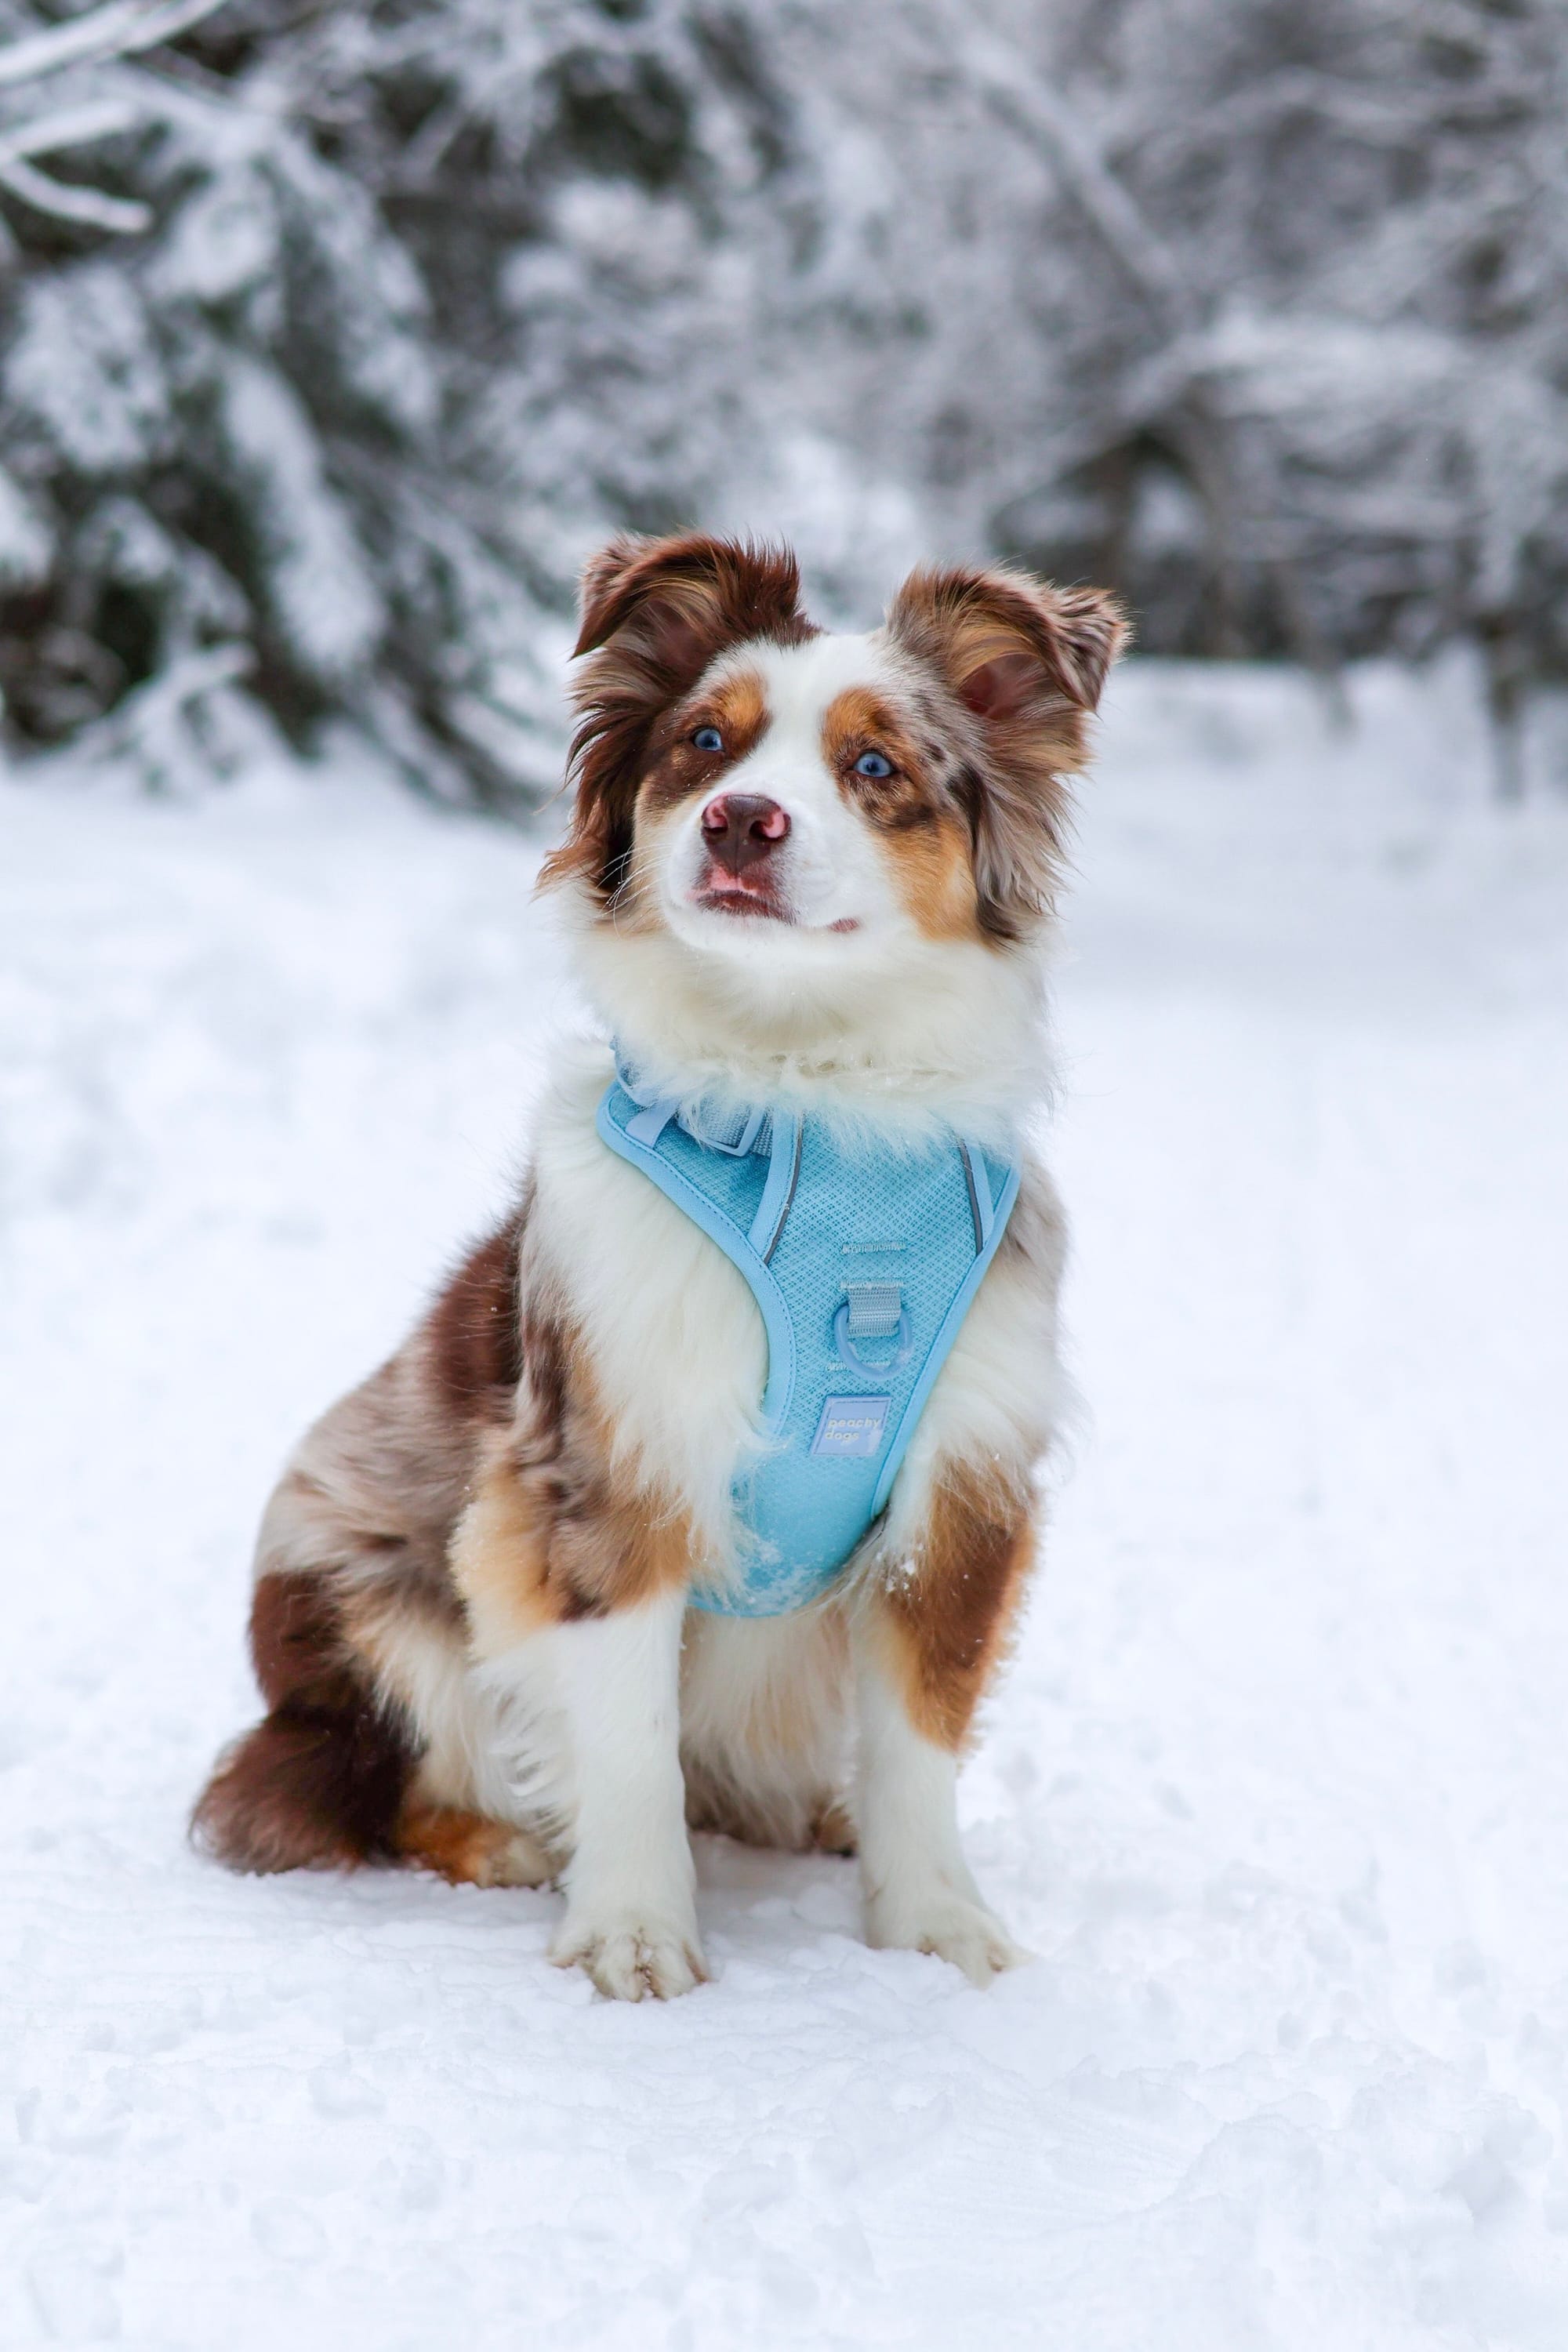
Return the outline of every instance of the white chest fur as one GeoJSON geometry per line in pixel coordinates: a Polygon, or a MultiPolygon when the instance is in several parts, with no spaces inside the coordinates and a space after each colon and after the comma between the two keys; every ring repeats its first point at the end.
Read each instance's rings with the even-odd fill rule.
{"type": "MultiPolygon", "coordinates": [[[[705,1234],[638,1171],[611,1153],[598,1136],[595,1116],[613,1066],[602,1052],[560,1066],[543,1108],[538,1136],[533,1242],[566,1300],[608,1420],[616,1462],[689,1514],[700,1542],[717,1567],[731,1559],[731,1491],[742,1458],[760,1443],[758,1411],[768,1363],[762,1318],[744,1279],[705,1234]]],[[[908,1549],[941,1468],[953,1458],[994,1462],[1012,1473],[1037,1456],[1058,1422],[1063,1384],[1055,1357],[1055,1296],[1060,1259],[1059,1217],[1047,1179],[1029,1164],[1015,1217],[1018,1243],[994,1263],[938,1381],[895,1489],[883,1548],[908,1549]]]]}
{"type": "Polygon", "coordinates": [[[538,1128],[534,1240],[564,1295],[608,1420],[615,1461],[689,1513],[698,1536],[717,1563],[728,1560],[731,1486],[742,1456],[759,1443],[757,1412],[766,1375],[767,1349],[761,1318],[745,1280],[694,1223],[638,1171],[612,1154],[596,1133],[595,1112],[614,1068],[607,1053],[559,1066],[538,1128]]]}

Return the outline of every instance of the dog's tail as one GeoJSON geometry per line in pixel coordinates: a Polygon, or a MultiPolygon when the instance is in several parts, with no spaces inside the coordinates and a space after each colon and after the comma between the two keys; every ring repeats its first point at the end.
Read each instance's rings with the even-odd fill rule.
{"type": "Polygon", "coordinates": [[[253,1873],[348,1866],[396,1855],[398,1822],[416,1758],[408,1725],[381,1699],[346,1638],[333,1597],[321,1574],[272,1571],[257,1584],[249,1628],[252,1654],[268,1714],[224,1753],[193,1812],[190,1832],[199,1847],[232,1869],[253,1873]]]}

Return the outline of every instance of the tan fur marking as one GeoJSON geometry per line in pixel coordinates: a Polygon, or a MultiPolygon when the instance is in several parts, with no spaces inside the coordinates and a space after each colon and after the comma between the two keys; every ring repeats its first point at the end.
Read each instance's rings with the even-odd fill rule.
{"type": "Polygon", "coordinates": [[[853,1857],[858,1850],[857,1831],[847,1808],[840,1800],[833,1800],[823,1811],[815,1824],[815,1845],[823,1853],[846,1857],[853,1857]]]}
{"type": "Polygon", "coordinates": [[[658,1500],[640,1490],[628,1488],[608,1470],[606,1446],[603,1484],[591,1507],[573,1520],[557,1523],[549,1547],[552,1587],[562,1591],[561,1613],[565,1618],[642,1605],[670,1587],[690,1580],[693,1549],[684,1515],[667,1514],[658,1500]]]}
{"type": "Polygon", "coordinates": [[[946,684],[951,695],[973,839],[980,920],[1001,941],[1023,936],[1050,911],[1064,856],[1068,806],[1064,777],[1086,764],[1089,728],[1109,667],[1126,638],[1126,622],[1113,597],[1092,589],[1062,589],[1005,567],[917,569],[903,583],[889,610],[888,631],[895,646],[946,684]]]}
{"type": "Polygon", "coordinates": [[[770,719],[762,677],[749,669],[723,678],[675,710],[652,742],[652,761],[638,788],[637,824],[649,815],[655,818],[700,793],[706,795],[720,784],[726,772],[751,753],[765,731],[770,719]],[[721,752],[700,751],[690,740],[697,731],[709,725],[718,730],[724,742],[721,752]]]}
{"type": "Polygon", "coordinates": [[[548,1356],[531,1383],[532,1411],[521,1433],[490,1447],[489,1463],[453,1536],[451,1572],[468,1609],[473,1647],[479,1657],[499,1656],[547,1626],[639,1605],[691,1576],[693,1551],[689,1522],[613,1463],[612,1433],[582,1358],[556,1330],[548,1348],[530,1348],[531,1373],[536,1351],[548,1356]]]}
{"type": "Polygon", "coordinates": [[[345,1647],[373,1679],[379,1697],[395,1705],[408,1706],[411,1697],[395,1664],[400,1650],[410,1638],[447,1647],[461,1656],[461,1630],[437,1621],[410,1604],[403,1591],[375,1581],[354,1582],[340,1578],[332,1588],[345,1647]]]}
{"type": "Polygon", "coordinates": [[[557,1612],[550,1604],[544,1553],[533,1500],[519,1479],[511,1447],[498,1443],[490,1448],[492,1458],[454,1532],[449,1555],[450,1572],[467,1607],[473,1649],[480,1658],[503,1654],[557,1620],[557,1612]]]}
{"type": "Polygon", "coordinates": [[[881,846],[890,862],[903,902],[918,929],[928,940],[943,940],[981,938],[973,874],[962,829],[955,820],[944,816],[930,828],[891,835],[881,846]]]}
{"type": "Polygon", "coordinates": [[[1004,1654],[1032,1555],[1034,1529],[1027,1506],[978,1474],[954,1471],[936,1490],[923,1545],[910,1574],[868,1596],[885,1639],[888,1657],[911,1724],[924,1738],[956,1753],[967,1740],[980,1699],[1004,1654]]]}
{"type": "MultiPolygon", "coordinates": [[[[720,680],[703,700],[726,739],[727,752],[731,737],[738,742],[743,739],[749,750],[766,728],[770,717],[763,681],[755,669],[735,669],[720,680]]],[[[693,729],[704,723],[707,709],[700,709],[690,717],[693,729]]]]}
{"type": "Polygon", "coordinates": [[[825,715],[822,736],[824,757],[847,800],[871,818],[900,897],[919,930],[932,940],[981,937],[967,830],[897,707],[873,688],[852,688],[836,697],[825,715]],[[854,762],[867,751],[879,751],[892,764],[893,774],[885,779],[862,777],[854,762]]]}
{"type": "Polygon", "coordinates": [[[822,738],[823,757],[852,803],[867,811],[877,822],[889,826],[929,822],[937,813],[940,792],[901,713],[886,695],[870,687],[853,687],[837,694],[823,716],[822,738]],[[885,780],[860,776],[853,771],[856,759],[868,751],[880,751],[889,761],[894,772],[885,780]]]}
{"type": "Polygon", "coordinates": [[[718,680],[710,688],[678,708],[656,731],[650,748],[651,763],[638,786],[628,878],[617,903],[617,929],[621,937],[640,929],[662,928],[654,880],[659,843],[665,825],[694,797],[707,797],[721,785],[727,773],[753,751],[768,728],[770,717],[763,683],[756,671],[745,670],[718,680]],[[702,727],[714,726],[722,737],[724,749],[717,753],[700,751],[690,738],[702,727]]]}
{"type": "Polygon", "coordinates": [[[470,1884],[481,1886],[534,1886],[545,1884],[554,1874],[549,1854],[528,1832],[476,1813],[447,1808],[411,1804],[404,1810],[396,1830],[397,1851],[405,1859],[439,1874],[452,1884],[470,1884]]]}

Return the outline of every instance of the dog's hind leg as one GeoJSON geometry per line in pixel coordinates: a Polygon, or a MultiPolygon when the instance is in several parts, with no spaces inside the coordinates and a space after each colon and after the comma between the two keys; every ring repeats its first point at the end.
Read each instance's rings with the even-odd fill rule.
{"type": "Polygon", "coordinates": [[[258,1873],[346,1866],[396,1856],[398,1822],[417,1759],[414,1735],[403,1710],[378,1694],[364,1663],[347,1640],[337,1600],[322,1576],[301,1572],[264,1574],[255,1588],[250,1645],[268,1714],[222,1757],[192,1816],[196,1842],[232,1869],[258,1873]]]}
{"type": "Polygon", "coordinates": [[[434,1797],[404,1709],[367,1679],[363,1661],[342,1643],[330,1592],[319,1580],[266,1577],[258,1584],[252,1639],[266,1695],[274,1701],[266,1718],[221,1758],[192,1824],[198,1843],[230,1867],[256,1873],[401,1861],[433,1871],[454,1884],[535,1887],[552,1879],[557,1864],[527,1828],[434,1797]]]}
{"type": "Polygon", "coordinates": [[[548,1851],[530,1831],[484,1815],[451,1807],[426,1805],[412,1798],[403,1810],[395,1832],[398,1852],[409,1862],[437,1874],[451,1883],[490,1886],[535,1887],[550,1883],[557,1867],[548,1851]]]}

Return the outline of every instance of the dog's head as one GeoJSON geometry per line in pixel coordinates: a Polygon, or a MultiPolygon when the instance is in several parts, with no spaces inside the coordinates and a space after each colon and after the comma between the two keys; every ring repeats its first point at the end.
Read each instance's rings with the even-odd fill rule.
{"type": "Polygon", "coordinates": [[[627,934],[667,933],[699,957],[798,982],[812,970],[829,979],[918,945],[961,941],[1005,953],[1048,916],[1063,846],[1066,775],[1085,764],[1087,724],[1125,632],[1116,602],[1096,590],[1058,589],[1012,570],[956,567],[916,571],[897,593],[883,628],[868,635],[826,635],[800,612],[798,568],[787,551],[691,534],[654,541],[619,539],[587,565],[583,586],[574,818],[545,879],[576,886],[602,922],[627,934]]]}

